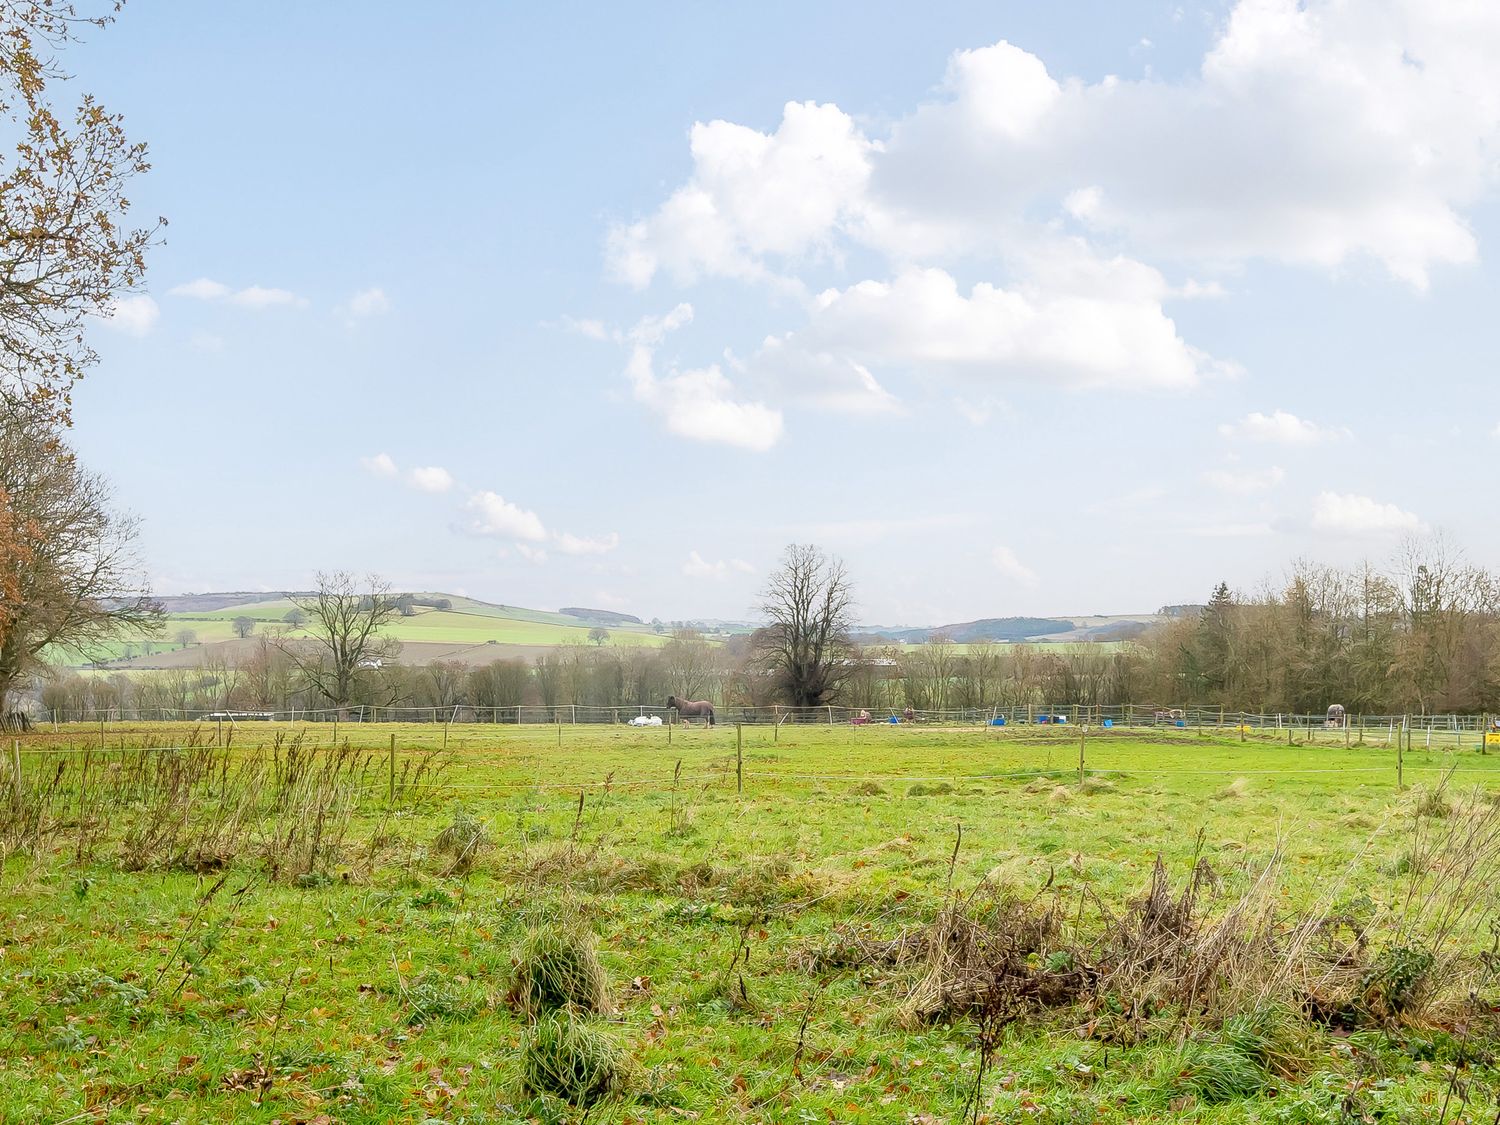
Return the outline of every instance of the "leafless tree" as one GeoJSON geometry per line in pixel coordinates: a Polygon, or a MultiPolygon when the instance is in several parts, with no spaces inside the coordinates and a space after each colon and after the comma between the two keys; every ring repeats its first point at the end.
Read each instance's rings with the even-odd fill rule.
{"type": "Polygon", "coordinates": [[[610,634],[608,630],[599,626],[595,626],[588,631],[588,638],[595,646],[602,646],[609,640],[610,634]]]}
{"type": "Polygon", "coordinates": [[[135,632],[151,632],[159,627],[161,608],[149,597],[136,548],[137,522],[115,510],[104,479],[83,469],[53,430],[31,418],[0,414],[0,495],[10,528],[5,549],[0,549],[0,716],[7,712],[6,698],[37,666],[48,647],[84,653],[98,643],[135,632]]]}
{"type": "Polygon", "coordinates": [[[761,594],[760,611],[768,623],[755,634],[754,643],[758,661],[770,674],[779,697],[795,707],[817,706],[830,702],[853,671],[853,648],[848,635],[853,622],[853,587],[841,560],[827,556],[815,545],[790,544],[761,594]]]}
{"type": "Polygon", "coordinates": [[[716,674],[714,648],[697,631],[689,629],[675,630],[672,638],[661,650],[661,657],[670,692],[689,700],[712,697],[716,674]]]}
{"type": "Polygon", "coordinates": [[[244,615],[235,617],[232,624],[236,636],[241,639],[246,639],[252,634],[256,626],[256,620],[244,615]]]}
{"type": "Polygon", "coordinates": [[[360,671],[378,669],[381,663],[395,656],[400,647],[394,639],[382,636],[380,631],[398,612],[388,584],[374,575],[367,575],[362,583],[346,571],[317,574],[317,593],[308,597],[286,595],[306,616],[315,642],[310,646],[283,641],[284,651],[318,693],[336,707],[349,705],[360,671]]]}

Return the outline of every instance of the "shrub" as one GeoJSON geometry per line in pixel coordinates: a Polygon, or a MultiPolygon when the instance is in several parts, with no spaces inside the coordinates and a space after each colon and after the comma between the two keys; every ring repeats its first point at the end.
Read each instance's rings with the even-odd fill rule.
{"type": "Polygon", "coordinates": [[[602,1013],[608,1010],[608,993],[606,977],[590,936],[571,928],[544,926],[530,932],[517,957],[510,997],[530,1018],[569,1006],[583,1012],[602,1013]]]}
{"type": "Polygon", "coordinates": [[[570,1013],[555,1013],[542,1017],[527,1033],[522,1043],[521,1066],[523,1085],[529,1094],[558,1096],[575,1106],[588,1107],[625,1087],[628,1077],[627,1058],[609,1034],[570,1013]]]}
{"type": "Polygon", "coordinates": [[[1427,950],[1403,946],[1395,946],[1386,949],[1372,961],[1360,980],[1360,1001],[1366,1011],[1379,1020],[1393,1020],[1417,1009],[1423,1000],[1435,962],[1433,954],[1427,950]]]}

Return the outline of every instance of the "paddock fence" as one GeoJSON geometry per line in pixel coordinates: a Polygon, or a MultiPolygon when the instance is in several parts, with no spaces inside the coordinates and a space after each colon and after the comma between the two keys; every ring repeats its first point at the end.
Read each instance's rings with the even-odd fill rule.
{"type": "MultiPolygon", "coordinates": [[[[1195,731],[1264,736],[1274,733],[1296,741],[1339,741],[1394,744],[1400,735],[1408,747],[1478,746],[1487,732],[1492,745],[1500,744],[1500,725],[1487,714],[1346,714],[1342,721],[1330,721],[1326,715],[1235,711],[1219,708],[1156,709],[1147,707],[1063,704],[912,710],[890,713],[836,705],[809,707],[726,705],[715,709],[719,725],[771,726],[908,725],[927,727],[1083,726],[1118,731],[1195,731]]],[[[236,726],[242,724],[362,724],[383,723],[461,725],[619,725],[655,719],[666,725],[683,722],[674,709],[656,705],[612,706],[562,704],[483,707],[463,704],[450,707],[353,706],[341,708],[267,710],[162,708],[55,709],[34,714],[31,722],[42,727],[82,723],[106,726],[170,722],[204,723],[236,726]]]]}

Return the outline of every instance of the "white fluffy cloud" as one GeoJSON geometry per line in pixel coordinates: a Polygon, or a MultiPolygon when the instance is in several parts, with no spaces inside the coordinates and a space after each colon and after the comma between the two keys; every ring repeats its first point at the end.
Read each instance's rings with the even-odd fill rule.
{"type": "Polygon", "coordinates": [[[391,304],[386,294],[378,286],[356,292],[350,299],[347,306],[349,314],[356,318],[366,318],[384,314],[390,310],[391,304]]]}
{"type": "Polygon", "coordinates": [[[1392,504],[1378,502],[1366,496],[1323,491],[1315,498],[1311,523],[1314,529],[1349,535],[1385,535],[1424,531],[1427,527],[1419,517],[1392,504]]]}
{"type": "Polygon", "coordinates": [[[692,550],[681,568],[683,574],[694,578],[708,578],[724,582],[733,573],[752,574],[755,568],[749,563],[737,558],[710,561],[706,559],[696,550],[692,550]]]}
{"type": "Polygon", "coordinates": [[[1344,428],[1325,427],[1282,410],[1277,410],[1268,415],[1261,412],[1252,412],[1236,422],[1219,425],[1219,433],[1226,438],[1290,446],[1310,446],[1349,437],[1349,431],[1344,428]]]}
{"type": "Polygon", "coordinates": [[[836,227],[855,218],[870,174],[870,155],[878,146],[863,136],[850,117],[834,105],[788,102],[779,129],[772,135],[725,121],[695,124],[690,138],[694,175],[650,217],[612,230],[607,245],[608,266],[616,278],[643,288],[663,268],[679,281],[690,282],[704,275],[761,279],[772,275],[766,259],[794,260],[816,251],[833,252],[831,236],[836,227]]]}
{"type": "Polygon", "coordinates": [[[359,462],[365,470],[375,476],[385,478],[395,478],[398,474],[398,467],[392,458],[385,452],[381,452],[372,456],[362,457],[359,462]]]}
{"type": "Polygon", "coordinates": [[[225,301],[243,307],[256,309],[280,306],[305,307],[309,302],[304,298],[286,289],[253,285],[237,290],[217,281],[206,278],[199,278],[190,282],[178,285],[168,291],[171,295],[206,301],[225,301]]]}
{"type": "Polygon", "coordinates": [[[451,490],[455,482],[449,471],[440,466],[414,467],[410,473],[409,478],[412,485],[422,491],[433,493],[444,493],[451,490]]]}
{"type": "Polygon", "coordinates": [[[107,307],[107,314],[101,319],[106,326],[126,334],[140,338],[148,335],[159,319],[160,309],[156,301],[147,294],[113,299],[107,307]]]}
{"type": "Polygon", "coordinates": [[[866,281],[843,290],[827,290],[815,300],[808,327],[766,347],[770,355],[781,349],[813,356],[838,357],[868,375],[864,365],[893,365],[975,378],[995,378],[1076,387],[1178,390],[1193,386],[1206,375],[1231,371],[1186,344],[1160,306],[1168,286],[1157,271],[1126,259],[1099,260],[1077,243],[1062,246],[1025,281],[1009,289],[981,282],[964,294],[950,274],[937,268],[908,268],[889,282],[866,281]]]}
{"type": "Polygon", "coordinates": [[[1022,563],[1012,548],[1002,545],[992,548],[991,557],[992,566],[1001,574],[1024,586],[1037,586],[1039,577],[1034,570],[1022,563]]]}
{"type": "Polygon", "coordinates": [[[471,495],[464,506],[470,517],[463,530],[473,535],[502,537],[513,540],[516,551],[530,562],[541,564],[548,560],[548,545],[563,555],[576,556],[606,554],[618,548],[620,537],[616,531],[595,537],[579,536],[568,532],[548,529],[538,514],[515,503],[492,491],[480,491],[471,495]]]}
{"type": "MultiPolygon", "coordinates": [[[[772,132],[720,120],[692,129],[689,177],[649,213],[608,232],[608,272],[632,286],[725,277],[772,286],[803,318],[769,337],[743,366],[761,399],[747,402],[717,365],[656,376],[647,355],[631,374],[637,397],[678,433],[764,450],[781,435],[780,403],[801,401],[850,412],[892,410],[901,373],[1134,391],[1181,390],[1238,369],[1197,349],[1167,313],[1173,301],[1227,296],[1221,279],[1251,261],[1272,261],[1336,274],[1368,263],[1419,289],[1437,269],[1470,263],[1477,256],[1467,212],[1497,181],[1500,122],[1500,7],[1463,0],[1239,0],[1196,70],[1179,78],[1087,81],[1049,72],[1044,60],[1007,41],[954,53],[937,93],[881,129],[865,126],[837,105],[791,102],[772,132]],[[853,262],[861,269],[818,297],[808,270],[853,262]]],[[[1251,439],[1305,445],[1342,435],[1279,413],[1251,416],[1225,432],[1251,439]]]]}
{"type": "Polygon", "coordinates": [[[1276,465],[1266,469],[1238,472],[1223,469],[1209,470],[1203,474],[1205,481],[1218,490],[1237,496],[1249,496],[1266,491],[1280,484],[1285,478],[1285,471],[1276,465]]]}
{"type": "Polygon", "coordinates": [[[219,282],[206,278],[199,278],[189,282],[175,286],[168,291],[171,295],[201,300],[216,300],[228,296],[231,291],[229,287],[219,282]]]}
{"type": "Polygon", "coordinates": [[[701,369],[656,374],[654,367],[654,350],[668,333],[691,320],[692,307],[682,303],[665,316],[644,318],[629,334],[631,351],[626,371],[635,399],[659,415],[672,433],[695,440],[728,444],[755,451],[764,451],[775,445],[783,433],[782,413],[759,402],[748,402],[738,398],[734,386],[717,365],[701,369]]]}
{"type": "Polygon", "coordinates": [[[1489,61],[1500,48],[1500,8],[1454,0],[1375,0],[1357,5],[1331,0],[1240,0],[1197,73],[1177,81],[1057,80],[1036,57],[1006,42],[954,55],[942,97],[897,123],[876,164],[871,182],[886,205],[950,236],[986,237],[1024,208],[1060,204],[1074,220],[1157,253],[1215,263],[1264,258],[1327,269],[1366,256],[1413,285],[1425,285],[1432,267],[1472,261],[1476,245],[1461,212],[1494,177],[1489,153],[1500,136],[1500,80],[1489,61]]]}
{"type": "Polygon", "coordinates": [[[547,540],[547,532],[541,519],[535,512],[522,508],[495,492],[486,490],[474,493],[465,506],[471,514],[468,530],[473,534],[504,537],[522,541],[539,542],[547,540]]]}
{"type": "Polygon", "coordinates": [[[564,532],[555,532],[552,539],[555,549],[561,553],[568,555],[586,555],[605,554],[617,549],[620,540],[618,533],[612,532],[596,537],[583,537],[564,532]]]}

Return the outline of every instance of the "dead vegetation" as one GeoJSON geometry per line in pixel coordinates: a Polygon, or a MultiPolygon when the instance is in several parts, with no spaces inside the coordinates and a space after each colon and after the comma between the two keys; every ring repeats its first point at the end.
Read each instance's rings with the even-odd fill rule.
{"type": "MultiPolygon", "coordinates": [[[[1189,869],[1174,879],[1159,858],[1142,893],[1117,913],[1086,890],[1063,892],[1050,885],[1028,897],[986,880],[965,893],[950,892],[933,920],[882,934],[873,923],[849,925],[796,956],[800,967],[819,977],[850,971],[894,992],[898,1022],[906,1028],[971,1019],[979,1030],[981,1050],[1006,1024],[1051,1010],[1086,1037],[1118,1044],[1229,1027],[1234,1018],[1256,1013],[1256,1035],[1283,1044],[1305,1042],[1307,1030],[1453,1026],[1494,980],[1494,958],[1480,952],[1497,923],[1495,889],[1500,873],[1500,808],[1478,795],[1453,803],[1450,817],[1413,816],[1399,895],[1384,908],[1352,913],[1334,907],[1334,891],[1310,909],[1288,913],[1282,893],[1284,857],[1279,849],[1256,868],[1224,876],[1199,854],[1189,869]],[[1265,1031],[1266,1012],[1299,1025],[1287,1033],[1265,1031]]],[[[1293,1065],[1283,1052],[1267,1065],[1274,1074],[1293,1065]]]]}
{"type": "Polygon", "coordinates": [[[343,746],[317,748],[300,735],[276,737],[269,745],[246,751],[218,745],[196,730],[173,746],[150,739],[135,747],[51,752],[20,770],[10,762],[0,790],[0,863],[13,854],[67,853],[78,864],[112,860],[125,870],[217,871],[245,858],[259,863],[273,879],[295,880],[331,870],[346,853],[351,818],[362,803],[387,799],[394,788],[399,802],[414,803],[439,794],[445,761],[434,751],[416,755],[392,776],[388,757],[343,746]]]}

